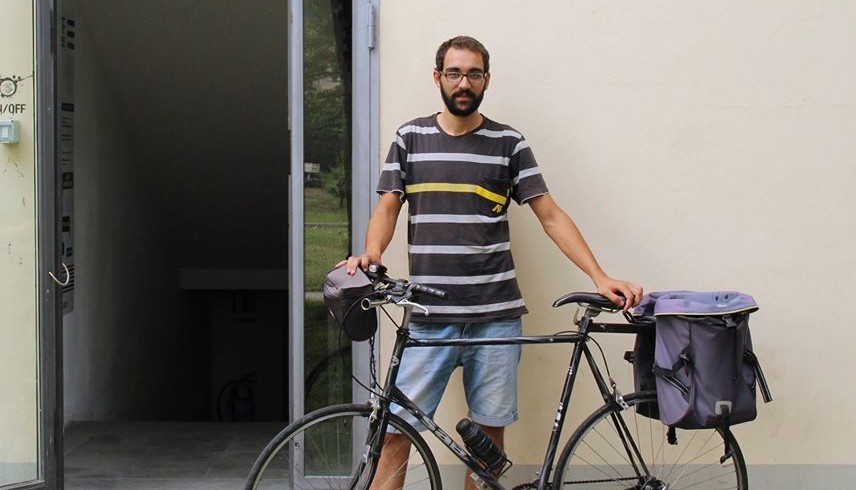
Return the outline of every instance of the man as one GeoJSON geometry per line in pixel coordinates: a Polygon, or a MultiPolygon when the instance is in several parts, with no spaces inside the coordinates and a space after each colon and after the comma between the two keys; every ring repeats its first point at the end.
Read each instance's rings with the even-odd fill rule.
{"type": "MultiPolygon", "coordinates": [[[[409,202],[409,234],[410,280],[448,291],[449,297],[443,300],[422,295],[420,301],[431,314],[419,316],[414,310],[411,335],[416,338],[504,337],[522,335],[520,316],[527,312],[518,287],[510,250],[507,208],[511,199],[530,206],[549,236],[569,259],[592,279],[598,291],[626,309],[639,303],[643,288],[630,282],[613,279],[604,273],[571,218],[552,200],[527,141],[514,129],[489,119],[477,111],[490,82],[489,54],[482,44],[469,36],[458,36],[440,45],[433,76],[446,108],[440,113],[408,122],[397,130],[378,184],[380,200],[369,223],[364,255],[347,259],[348,273],[378,263],[390,242],[404,199],[409,202]]],[[[408,350],[401,361],[399,387],[432,417],[452,372],[459,365],[463,366],[465,391],[471,419],[502,447],[505,426],[517,420],[516,393],[520,346],[475,346],[408,350]]],[[[407,459],[406,438],[391,433],[386,439],[375,482],[383,482],[383,488],[400,488],[404,475],[388,478],[407,459]]],[[[422,429],[401,409],[395,412],[422,429]]],[[[468,477],[468,488],[476,488],[468,477]]]]}

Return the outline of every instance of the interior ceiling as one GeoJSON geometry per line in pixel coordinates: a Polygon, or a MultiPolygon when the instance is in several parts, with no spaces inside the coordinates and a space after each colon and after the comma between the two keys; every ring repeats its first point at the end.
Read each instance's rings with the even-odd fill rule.
{"type": "MultiPolygon", "coordinates": [[[[287,3],[280,0],[79,0],[83,26],[91,35],[99,65],[112,90],[111,95],[126,121],[131,143],[177,223],[194,223],[196,238],[183,238],[182,262],[192,267],[197,260],[217,266],[247,267],[241,263],[224,264],[198,257],[200,241],[210,240],[204,230],[223,230],[223,222],[213,222],[236,209],[267,214],[285,205],[288,164],[287,105],[287,3]]],[[[235,229],[235,233],[254,231],[235,229]]]]}

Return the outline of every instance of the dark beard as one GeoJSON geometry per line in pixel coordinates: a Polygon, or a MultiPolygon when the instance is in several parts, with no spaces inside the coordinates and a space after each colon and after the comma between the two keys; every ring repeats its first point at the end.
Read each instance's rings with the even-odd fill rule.
{"type": "Polygon", "coordinates": [[[452,115],[465,117],[470,115],[478,109],[484,97],[484,90],[478,95],[471,91],[472,90],[464,89],[455,91],[449,94],[441,87],[441,96],[447,108],[452,115]],[[469,94],[471,97],[468,103],[464,107],[457,106],[453,98],[462,94],[469,94]]]}

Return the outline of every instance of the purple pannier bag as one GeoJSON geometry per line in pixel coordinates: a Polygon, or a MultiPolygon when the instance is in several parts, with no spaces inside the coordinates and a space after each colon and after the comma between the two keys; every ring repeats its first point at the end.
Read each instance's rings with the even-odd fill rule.
{"type": "Polygon", "coordinates": [[[647,294],[633,313],[638,316],[653,316],[656,320],[653,375],[655,375],[660,420],[666,425],[684,429],[721,428],[726,432],[729,426],[753,420],[757,416],[756,399],[756,383],[760,387],[765,403],[772,400],[757,358],[753,353],[748,321],[749,315],[759,308],[752,296],[732,291],[698,292],[694,291],[668,291],[647,294]]]}

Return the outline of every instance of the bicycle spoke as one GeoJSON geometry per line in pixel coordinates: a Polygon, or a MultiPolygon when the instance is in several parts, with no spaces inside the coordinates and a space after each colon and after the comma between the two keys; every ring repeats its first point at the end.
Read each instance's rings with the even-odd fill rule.
{"type": "MultiPolygon", "coordinates": [[[[583,457],[579,457],[580,460],[586,464],[591,466],[597,471],[603,475],[609,481],[614,481],[618,482],[618,480],[607,473],[607,472],[600,468],[600,465],[594,464],[583,457]]],[[[571,484],[577,484],[585,482],[591,482],[591,480],[576,481],[570,480],[562,483],[571,484]]],[[[620,474],[615,468],[607,464],[611,469],[615,470],[615,473],[620,474]]]]}
{"type": "MultiPolygon", "coordinates": [[[[277,488],[321,490],[364,489],[368,487],[367,463],[363,458],[370,453],[367,449],[377,437],[376,433],[365,435],[371,409],[364,405],[340,405],[325,408],[309,414],[283,430],[263,451],[253,467],[246,488],[262,490],[277,488]]],[[[390,424],[405,437],[411,450],[401,454],[406,460],[395,472],[400,476],[407,471],[406,488],[419,488],[438,489],[440,484],[439,470],[427,444],[415,430],[395,416],[390,416],[390,424]]],[[[379,484],[397,482],[376,482],[375,487],[379,484]]]]}
{"type": "Polygon", "coordinates": [[[724,465],[718,463],[724,442],[717,430],[681,431],[677,445],[667,444],[668,428],[640,411],[655,402],[652,394],[625,396],[631,408],[619,411],[611,404],[603,407],[587,418],[571,437],[557,467],[557,480],[568,487],[580,485],[621,490],[641,488],[667,488],[671,490],[746,490],[745,468],[739,448],[732,440],[735,451],[733,461],[724,465]],[[641,475],[637,472],[643,468],[648,468],[641,475]],[[648,421],[639,421],[644,416],[648,421]]]}
{"type": "MultiPolygon", "coordinates": [[[[672,482],[677,483],[684,476],[690,464],[697,462],[717,449],[716,441],[713,439],[715,432],[711,431],[706,440],[699,444],[695,455],[682,464],[683,470],[672,482]],[[714,441],[714,446],[706,450],[703,449],[712,441],[714,441]]],[[[690,441],[684,445],[684,449],[678,457],[675,463],[666,474],[667,481],[675,469],[686,452],[692,445],[699,433],[698,431],[690,431],[692,434],[690,441]]],[[[693,474],[705,469],[714,466],[713,462],[694,470],[693,474]]],[[[718,457],[713,459],[718,462],[718,457]]]]}
{"type": "MultiPolygon", "coordinates": [[[[400,465],[389,475],[387,479],[382,482],[374,481],[373,486],[382,489],[392,480],[396,477],[402,474],[412,475],[417,471],[421,474],[421,469],[424,469],[425,464],[421,463],[417,465],[409,465],[409,458],[405,458],[404,462],[400,465]]],[[[405,488],[414,486],[429,480],[427,476],[420,479],[415,480],[408,478],[405,483],[405,488]]],[[[410,454],[411,449],[407,448],[408,454],[410,454]]],[[[396,456],[395,452],[389,456],[396,456]]]]}

